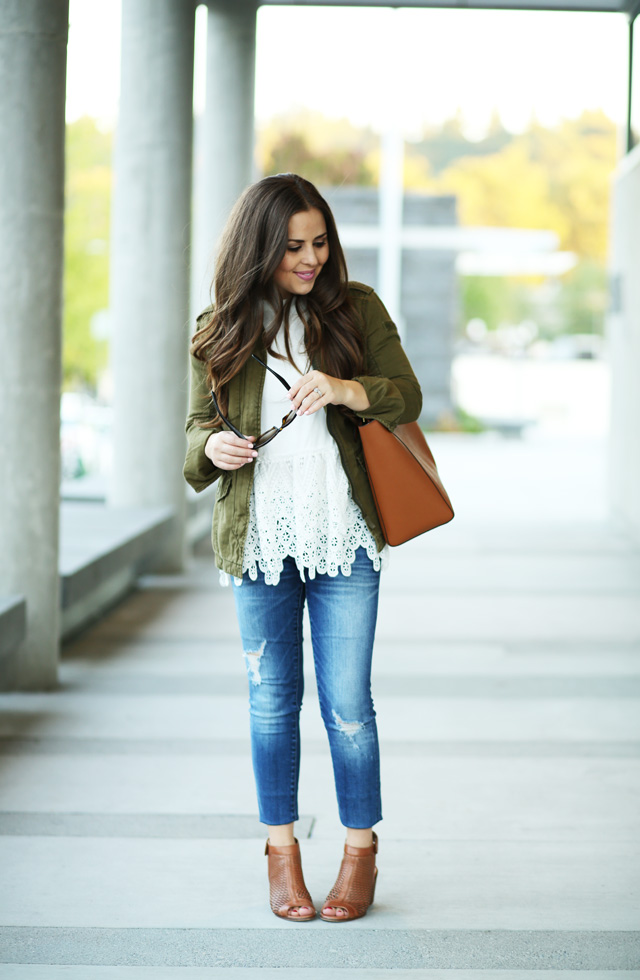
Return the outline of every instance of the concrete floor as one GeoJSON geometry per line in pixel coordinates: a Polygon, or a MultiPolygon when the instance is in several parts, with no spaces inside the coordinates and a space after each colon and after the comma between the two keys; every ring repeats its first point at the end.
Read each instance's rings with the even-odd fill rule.
{"type": "MultiPolygon", "coordinates": [[[[365,918],[337,930],[319,920],[292,926],[269,912],[263,829],[257,820],[249,753],[246,683],[230,592],[220,589],[208,554],[194,558],[183,576],[144,579],[138,591],[64,651],[58,692],[0,695],[0,980],[244,980],[413,977],[453,980],[640,977],[639,773],[640,769],[640,549],[606,519],[603,444],[595,440],[523,440],[438,436],[431,443],[457,512],[454,522],[392,552],[391,566],[384,574],[375,662],[374,692],[382,745],[383,808],[376,903],[365,918]]],[[[337,872],[343,835],[337,816],[330,761],[316,698],[309,650],[303,728],[300,826],[306,881],[318,905],[324,898],[337,872]]]]}

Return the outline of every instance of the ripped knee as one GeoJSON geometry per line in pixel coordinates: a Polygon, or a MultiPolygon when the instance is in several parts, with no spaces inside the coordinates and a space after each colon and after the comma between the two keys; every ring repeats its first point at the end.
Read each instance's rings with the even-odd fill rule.
{"type": "Polygon", "coordinates": [[[352,739],[363,729],[364,723],[360,721],[344,721],[335,710],[332,710],[332,715],[337,726],[341,733],[352,739]]]}
{"type": "Polygon", "coordinates": [[[261,681],[260,667],[262,658],[266,645],[266,641],[264,639],[257,650],[245,650],[243,655],[245,659],[250,681],[254,684],[259,685],[261,681]]]}

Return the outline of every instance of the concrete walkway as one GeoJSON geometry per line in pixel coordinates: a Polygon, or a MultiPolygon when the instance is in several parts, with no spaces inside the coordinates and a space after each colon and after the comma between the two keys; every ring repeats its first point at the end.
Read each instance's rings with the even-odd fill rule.
{"type": "MultiPolygon", "coordinates": [[[[640,766],[640,550],[607,522],[604,501],[604,448],[598,441],[553,442],[532,436],[521,442],[482,437],[434,436],[432,446],[458,515],[452,523],[394,551],[384,578],[375,662],[375,697],[382,742],[384,802],[376,904],[365,918],[338,929],[320,921],[294,925],[275,918],[268,908],[263,828],[257,823],[249,751],[246,683],[230,593],[220,589],[208,554],[194,559],[184,577],[144,580],[138,591],[66,650],[58,692],[0,695],[0,980],[244,980],[358,978],[481,980],[504,978],[640,978],[639,770],[640,766]]],[[[309,653],[303,731],[300,827],[307,883],[318,905],[334,881],[342,844],[327,746],[317,706],[309,653]]]]}

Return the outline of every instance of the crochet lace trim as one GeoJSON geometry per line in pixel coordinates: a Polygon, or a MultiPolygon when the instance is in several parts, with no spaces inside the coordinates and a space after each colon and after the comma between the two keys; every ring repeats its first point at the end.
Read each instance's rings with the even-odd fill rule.
{"type": "MultiPolygon", "coordinates": [[[[255,581],[261,571],[268,585],[278,585],[285,557],[293,557],[303,581],[306,569],[312,580],[319,573],[350,575],[357,549],[362,546],[378,571],[388,565],[388,546],[378,553],[376,542],[351,494],[350,485],[341,463],[337,446],[333,444],[321,450],[271,459],[267,457],[256,460],[248,529],[243,558],[243,572],[255,581]]],[[[220,583],[225,586],[229,584],[229,576],[221,570],[220,583]]],[[[241,584],[242,578],[234,578],[235,584],[241,584]]]]}

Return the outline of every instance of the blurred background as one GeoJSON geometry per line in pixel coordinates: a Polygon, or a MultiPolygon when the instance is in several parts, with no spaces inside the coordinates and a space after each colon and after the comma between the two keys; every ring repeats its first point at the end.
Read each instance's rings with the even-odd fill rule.
{"type": "MultiPolygon", "coordinates": [[[[0,867],[0,975],[33,980],[88,977],[251,976],[446,976],[638,976],[639,942],[640,452],[640,0],[409,0],[395,10],[379,2],[220,0],[0,0],[0,867]],[[209,538],[217,483],[188,488],[183,479],[190,337],[209,296],[217,240],[231,205],[251,179],[294,170],[318,184],[334,210],[352,278],[374,285],[395,321],[424,392],[423,424],[456,513],[454,521],[393,550],[381,597],[373,672],[383,751],[385,806],[382,895],[371,926],[338,938],[314,924],[287,939],[266,905],[263,829],[256,818],[247,725],[247,695],[231,589],[220,588],[209,538]]],[[[300,830],[312,895],[322,895],[341,833],[306,629],[300,830]]]]}
{"type": "Polygon", "coordinates": [[[640,71],[632,53],[640,0],[592,0],[512,0],[531,9],[491,9],[489,0],[452,10],[414,0],[406,6],[240,0],[31,0],[27,6],[0,2],[1,182],[0,397],[0,541],[0,686],[55,686],[60,645],[133,589],[143,573],[180,574],[210,531],[215,485],[196,494],[183,480],[190,341],[198,314],[209,304],[217,241],[232,204],[250,181],[275,172],[296,171],[317,184],[334,210],[351,277],[375,287],[396,324],[425,395],[421,420],[458,513],[451,539],[471,540],[473,522],[601,522],[635,548],[640,534],[639,349],[640,71]]]}
{"type": "MultiPolygon", "coordinates": [[[[343,233],[351,275],[375,285],[403,329],[406,316],[441,342],[421,356],[442,362],[433,386],[441,389],[424,424],[433,429],[496,432],[523,437],[567,435],[604,437],[608,429],[610,376],[605,326],[611,177],[622,151],[626,121],[626,23],[601,13],[262,6],[258,11],[255,92],[256,117],[254,177],[285,171],[299,172],[322,187],[333,205],[343,233]],[[386,159],[401,177],[406,219],[414,229],[440,226],[442,234],[404,250],[399,299],[386,293],[379,277],[378,240],[363,244],[363,234],[377,224],[386,159]]],[[[118,119],[120,3],[102,0],[71,0],[68,52],[66,214],[62,444],[64,480],[108,475],[110,466],[109,267],[113,141],[118,119]],[[100,35],[99,51],[90,41],[100,35]]],[[[205,98],[206,6],[196,11],[194,215],[207,169],[197,135],[205,98]]],[[[206,241],[192,268],[193,318],[206,302],[214,241],[206,241]]]]}

